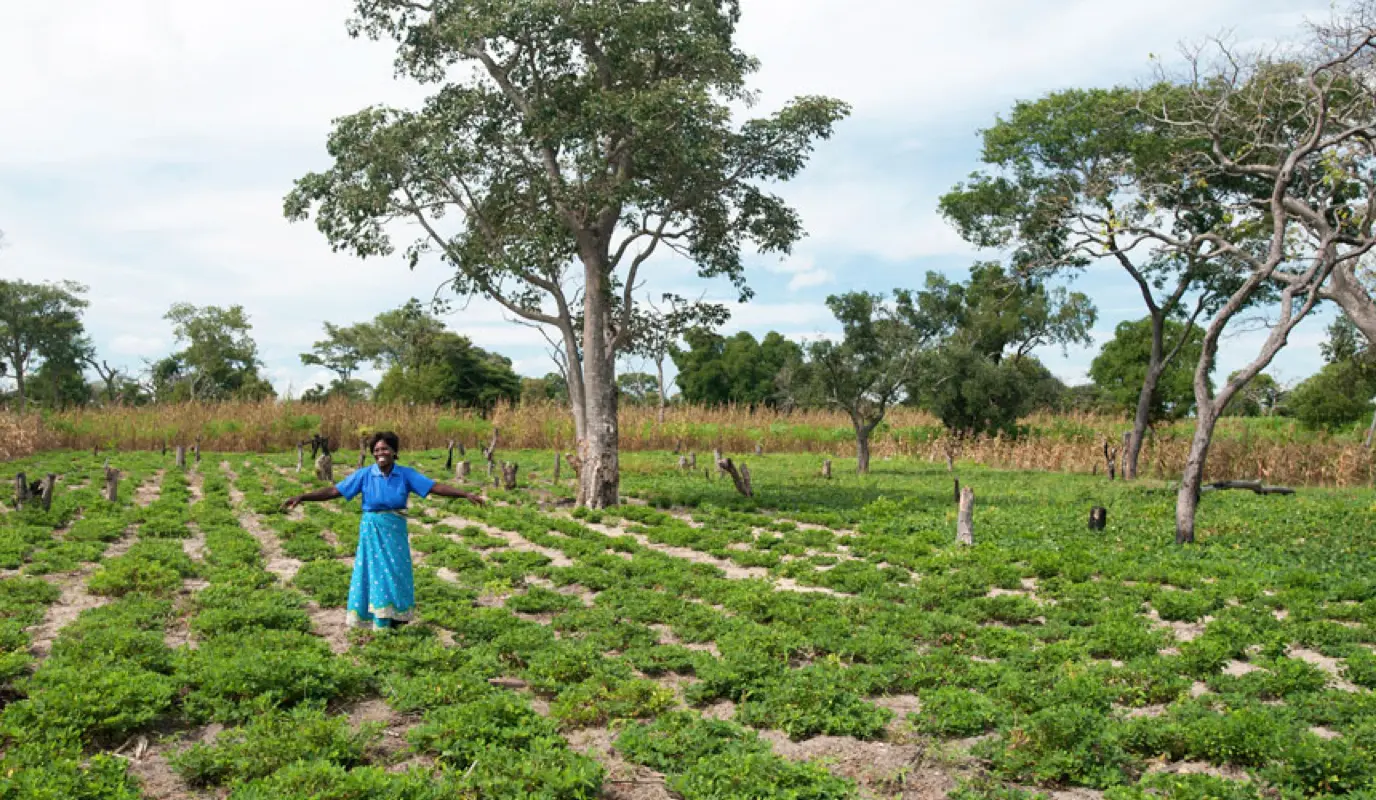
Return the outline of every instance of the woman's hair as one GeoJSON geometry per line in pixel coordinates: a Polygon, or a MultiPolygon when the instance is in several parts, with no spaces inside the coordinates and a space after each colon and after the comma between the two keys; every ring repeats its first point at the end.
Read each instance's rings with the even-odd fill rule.
{"type": "Polygon", "coordinates": [[[384,431],[373,434],[370,438],[368,444],[368,450],[371,454],[377,443],[384,442],[395,452],[400,453],[399,438],[395,433],[390,431],[384,431]]]}

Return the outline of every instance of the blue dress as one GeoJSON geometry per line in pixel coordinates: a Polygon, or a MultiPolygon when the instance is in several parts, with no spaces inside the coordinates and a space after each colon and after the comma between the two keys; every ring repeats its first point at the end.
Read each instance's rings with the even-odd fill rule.
{"type": "Polygon", "coordinates": [[[346,623],[351,627],[370,626],[387,629],[395,621],[410,621],[416,603],[405,510],[409,493],[426,497],[436,482],[413,469],[394,464],[388,475],[375,464],[356,471],[335,486],[347,500],[362,494],[363,513],[347,605],[346,623]]]}

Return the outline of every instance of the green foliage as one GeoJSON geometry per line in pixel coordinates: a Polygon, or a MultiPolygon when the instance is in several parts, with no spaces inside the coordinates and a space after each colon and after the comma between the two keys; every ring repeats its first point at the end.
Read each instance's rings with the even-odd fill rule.
{"type": "Polygon", "coordinates": [[[1295,387],[1287,397],[1288,412],[1310,428],[1335,430],[1369,419],[1372,411],[1372,398],[1376,391],[1376,377],[1372,369],[1347,361],[1325,364],[1318,372],[1295,387]]]}
{"type": "Polygon", "coordinates": [[[776,380],[786,369],[797,366],[802,360],[802,348],[775,332],[770,332],[759,342],[752,334],[743,331],[727,338],[704,328],[691,328],[683,333],[687,349],[675,346],[669,350],[678,372],[677,381],[685,402],[707,405],[720,405],[730,403],[775,406],[782,397],[776,380]]]}
{"type": "Polygon", "coordinates": [[[948,687],[921,694],[922,710],[913,719],[915,729],[925,733],[954,738],[975,736],[996,727],[1005,715],[996,703],[980,693],[960,688],[948,687]]]}
{"type": "MultiPolygon", "coordinates": [[[[1151,353],[1153,333],[1151,318],[1120,322],[1112,339],[1106,342],[1090,365],[1089,375],[1107,406],[1121,411],[1135,412],[1147,373],[1151,353]]],[[[1175,356],[1167,363],[1158,380],[1150,407],[1149,422],[1179,419],[1191,413],[1195,404],[1193,381],[1203,342],[1203,330],[1195,325],[1187,331],[1184,324],[1173,320],[1164,320],[1162,334],[1165,353],[1172,351],[1180,344],[1175,356]]]]}
{"type": "Polygon", "coordinates": [[[347,717],[327,715],[320,707],[302,705],[288,711],[274,711],[254,718],[241,728],[231,728],[220,733],[212,744],[197,743],[172,755],[168,763],[192,787],[220,786],[231,782],[264,778],[293,763],[318,760],[345,767],[351,767],[363,763],[365,751],[380,735],[378,724],[366,724],[357,731],[352,728],[347,717]]]}

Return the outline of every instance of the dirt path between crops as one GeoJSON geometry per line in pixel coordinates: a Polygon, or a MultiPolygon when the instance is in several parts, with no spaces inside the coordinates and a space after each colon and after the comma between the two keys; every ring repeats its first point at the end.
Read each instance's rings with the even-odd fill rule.
{"type": "Polygon", "coordinates": [[[134,494],[134,501],[137,506],[147,507],[160,498],[162,481],[166,471],[159,468],[151,478],[147,479],[136,488],[134,494]]]}
{"type": "MultiPolygon", "coordinates": [[[[49,607],[42,622],[30,628],[31,642],[30,652],[41,658],[47,656],[61,630],[78,618],[82,612],[108,604],[112,598],[91,594],[86,587],[87,579],[100,568],[100,564],[88,564],[73,572],[48,575],[41,578],[60,589],[59,598],[49,607]]],[[[102,562],[124,555],[136,540],[136,535],[129,529],[122,537],[109,545],[102,556],[102,562]]]]}
{"type": "Polygon", "coordinates": [[[229,491],[230,499],[241,527],[248,532],[259,542],[266,565],[266,569],[276,575],[283,584],[289,584],[302,565],[300,560],[288,557],[283,552],[280,541],[275,532],[266,527],[256,513],[244,507],[245,494],[234,485],[238,477],[228,462],[221,462],[220,467],[227,475],[230,482],[229,491]]]}

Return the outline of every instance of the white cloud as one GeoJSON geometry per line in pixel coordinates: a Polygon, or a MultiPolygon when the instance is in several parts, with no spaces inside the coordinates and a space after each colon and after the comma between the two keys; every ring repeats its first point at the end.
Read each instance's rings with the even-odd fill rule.
{"type": "Polygon", "coordinates": [[[789,282],[788,287],[789,291],[796,291],[800,289],[819,286],[835,281],[833,275],[829,270],[814,269],[795,274],[789,282]]]}

